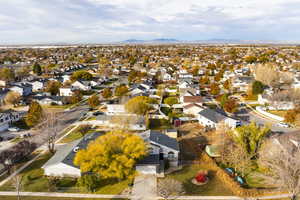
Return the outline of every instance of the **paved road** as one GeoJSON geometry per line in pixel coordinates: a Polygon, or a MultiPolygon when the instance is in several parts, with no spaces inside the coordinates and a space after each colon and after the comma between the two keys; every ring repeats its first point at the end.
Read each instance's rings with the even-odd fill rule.
{"type": "MultiPolygon", "coordinates": [[[[56,143],[60,141],[64,136],[69,134],[71,132],[76,128],[76,126],[74,127],[66,133],[64,133],[64,129],[66,128],[78,120],[82,114],[88,111],[88,109],[87,105],[83,104],[69,111],[66,111],[59,115],[59,120],[58,118],[59,123],[57,125],[57,132],[58,134],[56,138],[56,143]]],[[[16,171],[8,177],[2,181],[0,182],[0,186],[3,185],[12,178],[19,173],[37,159],[41,155],[46,151],[47,151],[47,141],[45,144],[45,141],[42,136],[46,130],[39,129],[39,131],[36,131],[32,139],[34,141],[38,144],[39,148],[38,147],[37,151],[39,150],[43,151],[40,153],[35,157],[29,161],[16,171]]]]}
{"type": "Polygon", "coordinates": [[[157,179],[155,175],[142,175],[142,174],[135,177],[134,184],[132,191],[132,200],[151,200],[156,199],[157,195],[157,179]]]}
{"type": "Polygon", "coordinates": [[[271,130],[275,132],[287,132],[299,130],[300,129],[294,128],[286,128],[278,126],[278,121],[276,120],[271,119],[267,117],[265,117],[255,112],[248,108],[242,108],[237,114],[238,117],[242,119],[242,123],[245,124],[249,124],[250,122],[254,122],[259,125],[266,125],[270,126],[271,130]]]}

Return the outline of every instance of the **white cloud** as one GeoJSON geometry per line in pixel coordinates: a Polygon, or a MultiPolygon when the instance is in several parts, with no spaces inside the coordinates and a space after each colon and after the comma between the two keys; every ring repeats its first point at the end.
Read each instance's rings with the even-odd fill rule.
{"type": "Polygon", "coordinates": [[[239,39],[274,39],[298,39],[300,28],[298,28],[300,16],[299,10],[300,6],[299,0],[203,0],[112,0],[52,0],[48,1],[36,0],[11,0],[7,1],[1,0],[0,5],[0,39],[2,43],[7,42],[23,43],[30,42],[106,42],[117,41],[130,38],[147,39],[158,37],[174,37],[180,39],[234,38],[239,39]]]}

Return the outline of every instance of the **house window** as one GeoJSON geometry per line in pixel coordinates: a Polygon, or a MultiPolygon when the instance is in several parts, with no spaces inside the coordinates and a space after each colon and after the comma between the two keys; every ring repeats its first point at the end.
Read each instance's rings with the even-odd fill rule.
{"type": "Polygon", "coordinates": [[[174,152],[169,152],[168,155],[168,159],[174,159],[175,157],[175,156],[174,152]]]}
{"type": "Polygon", "coordinates": [[[149,147],[148,150],[149,154],[153,154],[154,149],[151,147],[149,147]]]}

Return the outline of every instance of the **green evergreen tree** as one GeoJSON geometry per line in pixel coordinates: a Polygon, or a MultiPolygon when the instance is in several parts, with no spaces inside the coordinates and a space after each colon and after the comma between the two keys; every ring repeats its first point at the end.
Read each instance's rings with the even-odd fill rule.
{"type": "Polygon", "coordinates": [[[33,72],[37,75],[41,75],[42,74],[42,70],[41,66],[37,63],[36,62],[33,66],[33,72]]]}

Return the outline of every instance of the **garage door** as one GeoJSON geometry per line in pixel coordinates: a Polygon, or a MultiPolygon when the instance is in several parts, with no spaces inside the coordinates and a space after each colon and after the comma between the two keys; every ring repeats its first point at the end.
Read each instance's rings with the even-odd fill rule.
{"type": "Polygon", "coordinates": [[[156,174],[157,170],[157,166],[155,165],[146,165],[144,166],[136,166],[136,170],[140,173],[145,174],[156,174]]]}

